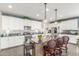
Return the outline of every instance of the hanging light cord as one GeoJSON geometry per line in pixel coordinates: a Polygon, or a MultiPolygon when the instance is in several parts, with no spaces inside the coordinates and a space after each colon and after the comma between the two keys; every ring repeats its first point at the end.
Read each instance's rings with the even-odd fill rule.
{"type": "Polygon", "coordinates": [[[57,9],[55,9],[55,22],[57,19],[57,9]]]}
{"type": "Polygon", "coordinates": [[[44,18],[46,21],[46,13],[47,3],[44,3],[45,7],[45,14],[44,18]]]}

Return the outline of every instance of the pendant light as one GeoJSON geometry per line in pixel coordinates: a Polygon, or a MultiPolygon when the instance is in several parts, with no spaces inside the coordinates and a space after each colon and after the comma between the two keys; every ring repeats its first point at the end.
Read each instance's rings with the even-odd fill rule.
{"type": "Polygon", "coordinates": [[[46,23],[47,22],[46,18],[47,20],[46,15],[47,3],[44,3],[44,8],[45,6],[44,13],[44,20],[42,20],[46,23]]]}
{"type": "Polygon", "coordinates": [[[44,19],[46,20],[46,13],[47,3],[44,3],[45,9],[44,19]]]}
{"type": "Polygon", "coordinates": [[[47,22],[46,13],[47,3],[44,3],[44,9],[45,7],[44,11],[44,15],[43,24],[43,33],[46,34],[47,32],[47,22]]]}
{"type": "Polygon", "coordinates": [[[55,9],[55,25],[57,25],[57,13],[58,9],[55,9]]]}

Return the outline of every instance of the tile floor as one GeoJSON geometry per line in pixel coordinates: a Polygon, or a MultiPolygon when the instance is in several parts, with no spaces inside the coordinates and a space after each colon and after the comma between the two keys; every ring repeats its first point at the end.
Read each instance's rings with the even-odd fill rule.
{"type": "MultiPolygon", "coordinates": [[[[15,48],[3,50],[0,51],[0,56],[23,56],[24,55],[23,52],[23,46],[20,46],[15,48]]],[[[65,51],[63,51],[62,56],[79,56],[79,46],[78,45],[68,44],[68,53],[65,53],[65,51]]]]}

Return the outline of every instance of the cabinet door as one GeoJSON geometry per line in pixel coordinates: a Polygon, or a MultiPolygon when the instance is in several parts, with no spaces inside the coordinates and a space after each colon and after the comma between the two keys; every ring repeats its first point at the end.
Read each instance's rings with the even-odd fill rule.
{"type": "Polygon", "coordinates": [[[9,41],[9,47],[12,47],[17,46],[23,44],[24,40],[24,37],[22,36],[12,36],[14,37],[9,37],[8,43],[9,41]]]}
{"type": "Polygon", "coordinates": [[[1,49],[8,48],[8,37],[4,37],[2,38],[1,39],[1,49]]]}
{"type": "Polygon", "coordinates": [[[1,38],[1,40],[0,44],[1,44],[0,48],[2,49],[12,47],[20,45],[22,45],[24,41],[24,37],[22,36],[14,36],[10,37],[5,37],[1,38]]]}
{"type": "Polygon", "coordinates": [[[15,40],[14,35],[13,37],[9,37],[9,41],[8,39],[9,45],[7,46],[11,47],[15,46],[15,40]]]}
{"type": "Polygon", "coordinates": [[[21,36],[17,37],[17,45],[22,45],[24,42],[24,36],[21,36]]]}
{"type": "Polygon", "coordinates": [[[18,42],[18,36],[11,36],[13,37],[9,37],[9,47],[13,47],[18,45],[17,40],[18,42]]]}

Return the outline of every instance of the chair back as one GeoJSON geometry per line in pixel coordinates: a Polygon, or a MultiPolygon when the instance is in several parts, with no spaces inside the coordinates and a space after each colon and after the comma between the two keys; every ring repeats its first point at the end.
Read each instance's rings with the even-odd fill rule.
{"type": "Polygon", "coordinates": [[[50,48],[54,48],[53,49],[56,47],[56,42],[53,40],[51,40],[47,42],[47,46],[50,48]]]}
{"type": "Polygon", "coordinates": [[[65,41],[61,38],[57,38],[57,46],[62,46],[64,42],[65,41]]]}
{"type": "Polygon", "coordinates": [[[63,36],[62,38],[64,42],[64,44],[68,44],[69,38],[68,36],[63,36]]]}

